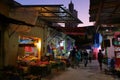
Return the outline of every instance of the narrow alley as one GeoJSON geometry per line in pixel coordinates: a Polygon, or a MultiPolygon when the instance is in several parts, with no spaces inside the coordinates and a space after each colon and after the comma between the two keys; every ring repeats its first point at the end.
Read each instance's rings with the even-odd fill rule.
{"type": "Polygon", "coordinates": [[[120,80],[120,0],[0,0],[0,80],[120,80]],[[88,60],[91,61],[93,62],[89,63],[88,64],[88,60]],[[104,63],[102,70],[102,63],[104,63]],[[108,67],[109,64],[109,69],[108,67]]]}
{"type": "Polygon", "coordinates": [[[55,74],[51,75],[45,79],[41,79],[43,80],[120,80],[120,79],[118,79],[118,77],[111,75],[105,74],[104,70],[105,66],[103,66],[103,71],[100,71],[98,65],[97,61],[95,60],[93,61],[91,62],[93,63],[89,63],[87,67],[84,67],[83,63],[81,63],[79,68],[76,68],[72,69],[74,68],[69,68],[67,69],[63,72],[56,72],[55,74]]]}

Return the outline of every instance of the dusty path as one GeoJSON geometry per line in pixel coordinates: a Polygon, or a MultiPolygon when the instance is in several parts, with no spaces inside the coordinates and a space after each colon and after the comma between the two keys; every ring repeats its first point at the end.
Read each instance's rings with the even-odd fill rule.
{"type": "Polygon", "coordinates": [[[84,67],[83,64],[80,64],[80,67],[75,69],[71,68],[69,68],[65,71],[60,73],[61,72],[57,73],[51,77],[50,77],[46,80],[120,80],[120,79],[116,79],[116,78],[110,75],[107,75],[103,72],[105,71],[100,71],[98,65],[97,61],[95,60],[91,63],[89,63],[87,67],[84,67]]]}

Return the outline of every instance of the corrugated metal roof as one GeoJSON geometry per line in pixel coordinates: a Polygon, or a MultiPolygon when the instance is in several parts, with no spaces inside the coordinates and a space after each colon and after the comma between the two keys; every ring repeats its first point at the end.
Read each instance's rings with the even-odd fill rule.
{"type": "Polygon", "coordinates": [[[120,24],[120,0],[90,0],[90,10],[89,8],[90,19],[89,19],[92,23],[92,21],[96,21],[96,23],[97,25],[102,24],[108,24],[106,25],[110,24],[114,25],[115,24],[120,24]]]}
{"type": "Polygon", "coordinates": [[[95,24],[96,32],[100,31],[101,33],[101,31],[105,33],[104,34],[109,32],[106,32],[106,30],[110,31],[110,33],[112,32],[119,31],[120,29],[119,30],[120,24],[120,0],[90,0],[90,4],[89,11],[90,16],[89,21],[91,22],[95,22],[95,24]]]}
{"type": "Polygon", "coordinates": [[[49,22],[56,23],[62,23],[71,22],[82,23],[82,21],[78,19],[78,18],[74,16],[68,11],[66,11],[68,10],[62,7],[64,5],[22,5],[18,7],[21,8],[29,8],[31,10],[38,11],[38,18],[49,22]]]}

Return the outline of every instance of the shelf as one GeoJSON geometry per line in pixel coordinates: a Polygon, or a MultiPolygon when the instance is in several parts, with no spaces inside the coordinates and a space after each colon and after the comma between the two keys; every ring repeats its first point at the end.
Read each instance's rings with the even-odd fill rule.
{"type": "Polygon", "coordinates": [[[116,53],[120,52],[120,51],[113,51],[116,53]]]}
{"type": "Polygon", "coordinates": [[[120,45],[114,45],[114,47],[120,47],[120,45]]]}

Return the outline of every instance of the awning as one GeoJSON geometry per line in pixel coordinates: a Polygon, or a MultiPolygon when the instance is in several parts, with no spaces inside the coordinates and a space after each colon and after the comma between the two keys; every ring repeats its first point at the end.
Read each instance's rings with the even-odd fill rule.
{"type": "MultiPolygon", "coordinates": [[[[41,20],[47,21],[49,24],[49,22],[53,24],[55,23],[55,24],[55,25],[51,25],[49,26],[59,31],[71,36],[77,38],[75,39],[79,40],[78,37],[85,36],[86,28],[75,28],[77,27],[73,28],[68,26],[69,27],[64,27],[64,28],[60,26],[58,25],[60,24],[56,24],[57,23],[76,23],[78,24],[83,22],[80,20],[68,11],[67,9],[63,8],[63,5],[23,5],[16,7],[16,10],[18,10],[18,9],[22,11],[35,12],[38,17],[39,18],[37,18],[39,22],[39,19],[41,23],[43,21],[41,20]]],[[[20,12],[19,10],[18,12],[20,12]]]]}
{"type": "Polygon", "coordinates": [[[71,14],[68,10],[62,7],[64,5],[22,5],[18,7],[21,8],[29,8],[29,10],[34,11],[38,11],[38,17],[39,19],[54,23],[62,23],[71,22],[82,23],[82,21],[81,21],[76,17],[71,14]]]}
{"type": "Polygon", "coordinates": [[[96,25],[102,24],[109,25],[119,25],[120,23],[120,0],[90,0],[90,11],[89,9],[90,19],[88,19],[92,22],[95,21],[96,23],[96,25]]]}
{"type": "Polygon", "coordinates": [[[68,35],[80,36],[84,36],[86,31],[87,31],[87,28],[85,27],[52,27],[68,35]]]}
{"type": "Polygon", "coordinates": [[[120,30],[119,28],[120,26],[120,0],[90,0],[90,10],[89,8],[90,19],[89,17],[90,22],[95,22],[96,33],[97,32],[99,32],[97,31],[104,33],[103,35],[112,35],[113,32],[118,31],[120,30]]]}
{"type": "Polygon", "coordinates": [[[5,24],[9,23],[21,25],[34,26],[34,25],[26,23],[27,22],[17,20],[12,18],[10,18],[0,13],[0,17],[1,23],[5,23],[5,24]]]}
{"type": "Polygon", "coordinates": [[[66,34],[75,40],[77,40],[75,41],[80,43],[78,44],[82,43],[80,44],[85,43],[92,42],[92,36],[94,32],[94,26],[87,26],[83,27],[53,27],[53,28],[66,34]]]}

